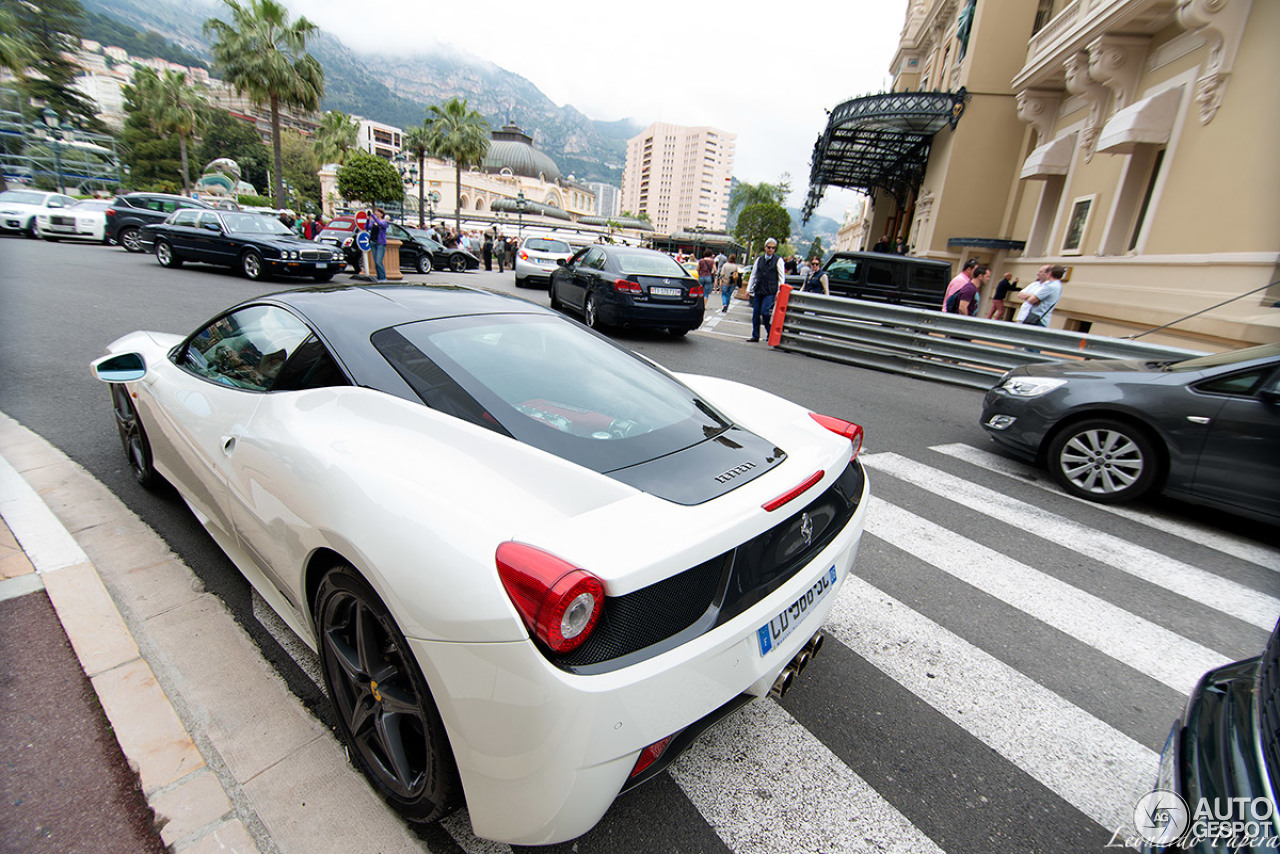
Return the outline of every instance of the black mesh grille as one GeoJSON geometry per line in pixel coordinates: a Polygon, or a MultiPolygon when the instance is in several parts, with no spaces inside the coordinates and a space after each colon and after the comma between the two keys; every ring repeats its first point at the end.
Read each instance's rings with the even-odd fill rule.
{"type": "Polygon", "coordinates": [[[663,581],[622,596],[607,598],[601,618],[589,639],[581,647],[565,655],[548,657],[559,667],[581,674],[607,672],[658,654],[698,636],[745,611],[785,583],[804,567],[842,531],[857,509],[865,477],[859,464],[852,462],[827,492],[772,528],[732,550],[663,581]]]}
{"type": "Polygon", "coordinates": [[[1267,771],[1273,791],[1280,791],[1280,622],[1272,633],[1260,662],[1259,709],[1262,747],[1267,771]]]}

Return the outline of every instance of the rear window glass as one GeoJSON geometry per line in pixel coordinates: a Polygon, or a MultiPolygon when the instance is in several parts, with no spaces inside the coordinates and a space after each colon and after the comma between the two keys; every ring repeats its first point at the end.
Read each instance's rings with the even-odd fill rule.
{"type": "Polygon", "coordinates": [[[677,452],[721,433],[731,424],[683,384],[632,354],[561,319],[518,315],[501,315],[424,321],[385,329],[372,336],[372,343],[428,406],[487,427],[596,471],[607,472],[677,452]]]}
{"type": "Polygon", "coordinates": [[[349,221],[334,221],[325,226],[325,230],[333,230],[350,231],[354,229],[354,223],[349,221]]]}
{"type": "Polygon", "coordinates": [[[525,247],[530,250],[552,253],[570,254],[572,250],[568,244],[564,241],[540,238],[533,238],[526,241],[525,247]]]}
{"type": "Polygon", "coordinates": [[[659,252],[651,253],[620,253],[616,256],[620,271],[625,274],[650,275],[670,277],[685,277],[690,274],[671,257],[659,252]]]}

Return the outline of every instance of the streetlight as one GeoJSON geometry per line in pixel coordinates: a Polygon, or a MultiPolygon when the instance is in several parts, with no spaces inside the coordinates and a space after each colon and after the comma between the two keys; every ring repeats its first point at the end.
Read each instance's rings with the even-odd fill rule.
{"type": "Polygon", "coordinates": [[[58,115],[51,108],[47,107],[42,112],[42,118],[49,130],[49,135],[53,144],[57,182],[59,192],[65,195],[66,191],[63,177],[61,159],[61,141],[63,134],[58,115]]]}
{"type": "Polygon", "coordinates": [[[522,242],[522,222],[523,214],[526,209],[527,203],[522,189],[517,195],[518,229],[518,240],[522,242]]]}
{"type": "Polygon", "coordinates": [[[432,190],[427,196],[428,206],[428,224],[433,219],[434,213],[434,206],[440,202],[440,194],[436,191],[432,190]]]}

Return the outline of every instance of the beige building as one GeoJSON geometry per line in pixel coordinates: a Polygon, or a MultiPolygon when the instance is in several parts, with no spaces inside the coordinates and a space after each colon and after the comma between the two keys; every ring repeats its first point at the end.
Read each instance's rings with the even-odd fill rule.
{"type": "Polygon", "coordinates": [[[628,141],[626,162],[622,180],[621,209],[634,215],[647,214],[658,233],[664,233],[724,230],[727,219],[731,177],[736,146],[736,135],[712,127],[687,127],[655,122],[642,133],[628,141]]]}
{"type": "Polygon", "coordinates": [[[392,159],[401,151],[403,132],[401,128],[384,124],[357,116],[353,116],[359,123],[357,146],[365,152],[388,159],[392,159]]]}
{"type": "Polygon", "coordinates": [[[1280,71],[1280,3],[1265,0],[911,0],[894,65],[894,92],[839,104],[819,145],[808,202],[810,211],[826,185],[862,188],[873,195],[866,240],[885,235],[907,238],[913,254],[958,262],[973,255],[1028,284],[1043,263],[1061,263],[1070,269],[1053,326],[1125,337],[1173,323],[1143,340],[1211,350],[1280,340],[1280,288],[1274,286],[1280,255],[1280,161],[1271,150],[1280,133],[1280,101],[1272,89],[1280,71]]]}

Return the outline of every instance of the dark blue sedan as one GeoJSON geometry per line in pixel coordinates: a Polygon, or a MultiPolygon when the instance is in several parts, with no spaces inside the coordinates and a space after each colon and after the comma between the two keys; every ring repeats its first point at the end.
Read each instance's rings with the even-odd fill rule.
{"type": "Polygon", "coordinates": [[[344,265],[343,253],[329,245],[299,238],[274,216],[254,212],[184,209],[175,212],[163,222],[142,226],[139,242],[144,251],[152,251],[162,266],[175,268],[188,261],[218,265],[237,269],[250,280],[261,280],[275,275],[304,276],[319,282],[328,282],[344,265]]]}

